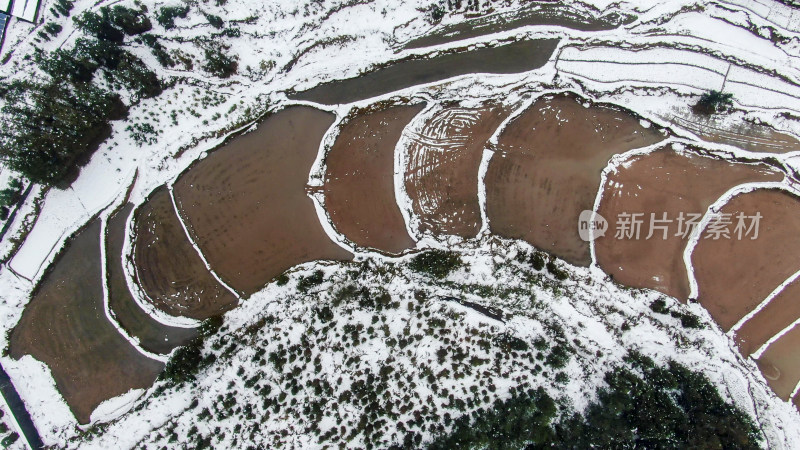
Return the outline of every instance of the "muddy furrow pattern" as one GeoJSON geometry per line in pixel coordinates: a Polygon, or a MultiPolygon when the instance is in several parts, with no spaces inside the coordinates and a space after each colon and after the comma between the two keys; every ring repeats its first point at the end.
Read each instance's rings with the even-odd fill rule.
{"type": "MultiPolygon", "coordinates": [[[[735,234],[728,238],[721,237],[715,240],[714,236],[704,232],[691,256],[699,289],[698,300],[726,332],[743,317],[751,311],[779,285],[800,268],[800,242],[797,238],[800,234],[800,200],[783,190],[771,189],[761,189],[735,196],[719,212],[731,214],[731,231],[738,222],[736,218],[741,212],[745,217],[762,216],[758,222],[758,236],[753,240],[754,231],[739,240],[735,234]]],[[[752,221],[746,219],[745,224],[749,226],[752,221]]]]}
{"type": "Polygon", "coordinates": [[[101,402],[136,388],[147,388],[152,384],[163,367],[162,363],[145,357],[117,332],[105,315],[102,282],[100,220],[95,220],[68,243],[58,261],[44,277],[18,323],[11,333],[9,348],[11,356],[17,360],[27,354],[46,364],[50,369],[58,389],[79,422],[84,424],[89,422],[91,413],[101,402]]]}
{"type": "Polygon", "coordinates": [[[210,265],[223,280],[239,292],[248,295],[259,290],[274,278],[295,265],[316,260],[349,260],[353,255],[339,246],[328,237],[318,219],[313,202],[307,194],[307,184],[311,167],[317,155],[322,137],[333,122],[333,114],[303,106],[286,108],[270,116],[256,130],[238,137],[194,165],[177,180],[174,186],[174,194],[186,224],[210,265]]]}
{"type": "Polygon", "coordinates": [[[678,222],[682,214],[704,214],[708,207],[728,190],[743,183],[762,181],[781,181],[783,174],[762,165],[739,164],[688,152],[676,152],[669,146],[645,155],[633,157],[608,175],[598,211],[609,223],[609,231],[594,241],[597,264],[617,281],[629,286],[654,289],[684,301],[689,297],[688,277],[683,257],[690,233],[678,222]],[[643,222],[640,236],[625,237],[616,233],[622,223],[618,218],[625,214],[640,214],[643,222]],[[662,228],[650,235],[651,224],[666,226],[666,234],[662,228]],[[656,222],[665,219],[670,222],[656,222]]]}
{"type": "Polygon", "coordinates": [[[421,131],[410,136],[410,144],[406,150],[405,189],[410,199],[413,214],[419,221],[419,233],[437,236],[455,235],[467,238],[476,236],[481,226],[481,217],[478,196],[478,173],[483,151],[488,140],[509,112],[500,106],[488,106],[483,108],[448,107],[437,112],[427,121],[421,131]]]}
{"type": "Polygon", "coordinates": [[[142,348],[153,353],[167,354],[178,346],[183,345],[197,335],[197,330],[189,328],[182,328],[166,326],[155,320],[137,304],[132,296],[125,279],[123,264],[123,250],[127,220],[133,209],[133,204],[127,204],[109,217],[105,239],[106,250],[107,278],[109,302],[109,308],[122,328],[133,337],[137,338],[142,348]]]}
{"type": "Polygon", "coordinates": [[[581,240],[578,234],[577,223],[581,211],[592,209],[603,170],[613,155],[655,143],[664,138],[661,133],[651,128],[643,128],[637,119],[630,115],[607,107],[593,106],[586,107],[573,96],[561,95],[541,98],[508,124],[498,138],[496,153],[492,156],[485,179],[487,211],[490,231],[504,237],[522,239],[534,246],[552,253],[573,264],[587,266],[591,261],[588,243],[581,240]]]}
{"type": "Polygon", "coordinates": [[[324,190],[325,206],[335,228],[347,238],[358,246],[376,249],[385,253],[397,254],[415,246],[415,241],[408,235],[405,222],[395,198],[394,167],[395,148],[403,130],[410,120],[420,112],[425,105],[395,106],[375,111],[359,112],[344,125],[327,155],[324,190]]]}
{"type": "Polygon", "coordinates": [[[237,303],[237,298],[218,282],[207,269],[186,235],[177,216],[168,189],[162,186],[156,190],[144,204],[135,212],[135,239],[133,247],[133,254],[138,282],[154,306],[171,315],[202,319],[220,314],[234,307],[237,303]]]}

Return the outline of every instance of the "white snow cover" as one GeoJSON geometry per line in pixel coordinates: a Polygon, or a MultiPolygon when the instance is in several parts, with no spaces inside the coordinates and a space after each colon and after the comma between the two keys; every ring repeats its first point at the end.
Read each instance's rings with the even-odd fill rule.
{"type": "Polygon", "coordinates": [[[34,22],[39,6],[41,0],[14,0],[11,15],[29,22],[34,22]]]}
{"type": "MultiPolygon", "coordinates": [[[[403,50],[396,45],[431,29],[420,10],[430,5],[427,1],[395,2],[383,0],[368,3],[329,1],[294,2],[229,0],[223,5],[204,4],[201,11],[219,16],[241,29],[241,37],[224,39],[239,60],[240,73],[221,81],[201,72],[202,50],[190,41],[211,31],[199,8],[192,8],[187,19],[176,19],[177,28],[166,31],[154,21],[154,33],[168,37],[163,42],[171,50],[180,50],[196,60],[194,72],[184,68],[158,69],[160,77],[180,77],[184,79],[158,97],[133,105],[128,120],[113,123],[113,134],[96,153],[71,189],[47,191],[35,225],[0,277],[0,322],[6,332],[17,322],[37,280],[68,237],[96,214],[109,214],[109,206],[121,198],[137,169],[139,175],[130,200],[138,204],[158,185],[172,181],[183,169],[268,109],[289,105],[283,90],[306,89],[326,81],[353,76],[375,64],[414,55],[427,55],[432,49],[403,50]],[[159,132],[158,142],[138,147],[125,129],[127,125],[144,122],[153,124],[159,132]]],[[[558,50],[543,68],[521,74],[464,76],[354,103],[361,106],[396,95],[417,95],[421,98],[479,101],[499,93],[532,97],[547,92],[574,90],[594,99],[624,105],[659,126],[668,126],[688,144],[698,137],[678,121],[702,91],[722,88],[733,93],[737,111],[723,119],[722,125],[749,121],[768,124],[789,135],[800,136],[799,44],[800,30],[797,11],[773,1],[725,0],[726,9],[711,5],[704,12],[688,11],[697,4],[689,0],[670,0],[665,2],[593,0],[584,2],[600,9],[628,12],[640,17],[631,24],[615,30],[583,32],[556,26],[526,27],[439,46],[435,51],[483,43],[494,45],[505,39],[560,38],[558,50]],[[789,40],[773,42],[747,28],[760,30],[770,25],[789,40]]],[[[3,363],[26,402],[46,443],[55,444],[74,433],[74,420],[44,365],[26,356],[18,361],[4,357],[3,363]]],[[[26,57],[35,47],[47,50],[73,45],[78,36],[71,19],[51,17],[43,8],[42,17],[64,25],[64,31],[47,43],[34,43],[35,31],[26,37],[27,25],[14,20],[0,57],[11,59],[0,67],[0,76],[12,78],[41,76],[26,57]]],[[[795,442],[796,437],[779,437],[796,429],[797,414],[769,394],[758,375],[731,372],[724,366],[707,368],[712,377],[729,388],[730,396],[745,395],[754,388],[729,387],[743,378],[759,385],[757,404],[788,425],[772,429],[775,442],[795,442]]],[[[137,412],[125,417],[121,434],[141,436],[187,406],[192,395],[185,392],[151,400],[146,413],[137,412]]],[[[38,193],[33,191],[0,246],[0,252],[10,251],[28,227],[38,193]]],[[[395,183],[397,198],[412,236],[416,236],[401,183],[395,183]]],[[[721,154],[754,157],[751,153],[718,143],[702,145],[721,154]]],[[[133,45],[129,49],[152,67],[159,67],[148,47],[133,45]]],[[[176,326],[194,326],[196,322],[151,312],[157,320],[176,326]]],[[[113,3],[77,0],[72,17],[85,10],[113,3]]],[[[717,336],[714,345],[722,348],[723,359],[737,360],[725,338],[717,336]]],[[[795,155],[758,154],[774,157],[790,168],[800,167],[795,155]]],[[[232,314],[233,324],[244,324],[250,301],[232,314]]],[[[661,338],[643,329],[636,338],[644,344],[661,338]]],[[[688,358],[704,369],[709,356],[688,358]]],[[[491,264],[478,258],[474,263],[489,273],[491,264]]],[[[423,238],[418,247],[445,245],[423,238]]],[[[333,107],[341,119],[351,105],[333,107]]],[[[133,285],[134,296],[144,308],[147,304],[133,285]]],[[[463,21],[461,15],[450,15],[444,23],[463,21]]],[[[162,4],[145,0],[153,12],[162,4]]],[[[0,333],[0,345],[7,345],[7,333],[0,333]]],[[[126,264],[126,275],[130,285],[132,268],[126,264]]],[[[753,363],[737,361],[746,366],[755,374],[753,363]]],[[[31,13],[22,0],[15,5],[31,13]]],[[[130,228],[125,251],[130,252],[130,228]]],[[[564,316],[579,313],[565,308],[564,316]]],[[[595,284],[605,286],[597,274],[595,284]]]]}

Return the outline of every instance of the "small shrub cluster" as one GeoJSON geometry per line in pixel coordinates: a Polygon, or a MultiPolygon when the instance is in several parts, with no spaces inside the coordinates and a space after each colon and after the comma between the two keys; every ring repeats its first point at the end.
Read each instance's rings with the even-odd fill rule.
{"type": "Polygon", "coordinates": [[[676,310],[670,310],[667,306],[666,301],[662,299],[657,299],[650,303],[650,309],[659,314],[668,314],[671,316],[680,320],[682,327],[687,328],[702,329],[703,325],[698,317],[688,312],[684,312],[676,310]]]}
{"type": "Polygon", "coordinates": [[[701,97],[698,102],[694,105],[693,109],[695,113],[708,115],[716,113],[720,113],[728,110],[733,104],[733,94],[712,90],[701,95],[701,97]]]}
{"type": "Polygon", "coordinates": [[[157,22],[166,29],[171,29],[175,27],[175,18],[186,18],[189,11],[189,5],[183,5],[181,6],[167,6],[161,7],[156,15],[157,22]]]}
{"type": "Polygon", "coordinates": [[[199,335],[188,344],[177,349],[170,358],[158,379],[170,381],[177,384],[194,380],[198,371],[202,368],[212,363],[215,359],[213,354],[208,357],[203,356],[203,349],[206,339],[216,333],[223,324],[223,320],[222,316],[214,316],[202,322],[199,328],[199,335]]]}
{"type": "Polygon", "coordinates": [[[226,78],[236,73],[238,67],[238,63],[236,57],[225,53],[226,49],[220,45],[205,48],[205,63],[203,68],[210,73],[221,78],[226,78]]]}
{"type": "Polygon", "coordinates": [[[439,279],[445,278],[453,271],[460,267],[463,263],[460,256],[455,253],[436,249],[427,251],[416,256],[410,261],[409,268],[417,273],[424,273],[439,279]]]}
{"type": "Polygon", "coordinates": [[[558,281],[563,281],[569,278],[569,274],[558,266],[555,261],[556,260],[551,259],[551,260],[547,262],[546,267],[548,272],[552,274],[558,281]]]}
{"type": "Polygon", "coordinates": [[[310,275],[301,277],[298,281],[297,285],[297,289],[301,292],[307,292],[312,288],[321,284],[324,280],[324,272],[320,270],[317,270],[310,275]]]}

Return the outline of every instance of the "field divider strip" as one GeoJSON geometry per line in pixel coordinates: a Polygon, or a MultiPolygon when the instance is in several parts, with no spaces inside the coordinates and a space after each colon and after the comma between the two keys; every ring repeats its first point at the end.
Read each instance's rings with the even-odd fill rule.
{"type": "Polygon", "coordinates": [[[759,359],[768,348],[769,346],[789,332],[794,328],[800,324],[800,317],[794,321],[794,322],[783,329],[777,333],[765,343],[758,349],[749,356],[755,360],[759,359]]]}
{"type": "Polygon", "coordinates": [[[242,295],[226,283],[212,268],[201,250],[192,237],[181,215],[174,195],[173,184],[169,183],[167,187],[174,210],[174,211],[183,230],[185,235],[209,272],[219,283],[234,295],[238,300],[242,300],[242,295]]]}
{"type": "Polygon", "coordinates": [[[327,169],[326,156],[338,137],[350,114],[356,108],[351,106],[332,110],[336,118],[321,139],[316,158],[311,167],[306,183],[308,187],[321,188],[321,190],[306,189],[306,194],[311,200],[321,227],[330,240],[342,248],[354,254],[357,253],[355,244],[348,239],[344,234],[338,232],[326,208],[324,191],[325,181],[325,176],[327,169]]]}
{"type": "Polygon", "coordinates": [[[770,293],[759,305],[750,312],[744,316],[731,328],[727,334],[731,336],[736,332],[750,319],[763,309],[789,285],[800,277],[800,270],[799,270],[790,276],[770,293]]]}
{"type": "Polygon", "coordinates": [[[683,257],[684,262],[690,287],[690,291],[689,298],[697,299],[699,293],[699,289],[691,259],[694,250],[700,240],[700,236],[710,222],[713,215],[719,212],[730,200],[739,195],[762,189],[772,189],[783,190],[796,196],[800,196],[800,192],[795,188],[784,181],[778,182],[754,182],[741,184],[730,189],[723,194],[713,203],[709,206],[704,214],[702,219],[693,230],[691,234],[684,250],[683,257]]]}
{"type": "MultiPolygon", "coordinates": [[[[597,214],[601,203],[609,175],[617,172],[618,168],[635,157],[648,155],[649,154],[678,142],[677,137],[669,137],[648,146],[632,149],[612,156],[605,167],[601,172],[600,180],[594,203],[592,209],[593,214],[597,214]]],[[[599,267],[596,254],[595,237],[595,230],[590,228],[590,235],[589,244],[591,265],[599,267]]]]}
{"type": "Polygon", "coordinates": [[[428,119],[432,117],[437,110],[441,109],[441,105],[432,99],[426,99],[426,107],[411,119],[402,132],[395,146],[394,155],[394,184],[395,200],[403,218],[406,228],[408,234],[415,242],[419,242],[421,238],[419,231],[419,220],[414,213],[413,208],[413,204],[405,186],[405,172],[409,159],[409,155],[407,151],[412,142],[411,135],[417,135],[423,128],[428,119]]]}
{"type": "Polygon", "coordinates": [[[122,337],[128,341],[139,353],[148,358],[166,363],[169,358],[169,355],[161,355],[150,352],[141,347],[139,340],[128,333],[116,319],[114,312],[110,309],[110,296],[108,284],[109,280],[107,250],[107,228],[108,216],[104,215],[101,219],[101,226],[99,239],[100,243],[101,265],[101,276],[103,295],[103,308],[107,319],[122,337]]]}
{"type": "Polygon", "coordinates": [[[540,95],[534,95],[522,99],[512,106],[512,110],[501,122],[486,142],[482,155],[478,175],[478,200],[482,223],[478,233],[479,236],[489,234],[490,222],[488,217],[487,200],[487,194],[485,180],[492,159],[497,151],[499,143],[499,137],[508,125],[523,114],[526,110],[532,106],[535,101],[544,95],[549,95],[549,93],[545,93],[540,95]]]}

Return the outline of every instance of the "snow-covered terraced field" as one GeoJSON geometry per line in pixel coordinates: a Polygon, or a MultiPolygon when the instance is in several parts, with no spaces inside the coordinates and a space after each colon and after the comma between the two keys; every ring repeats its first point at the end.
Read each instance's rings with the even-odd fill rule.
{"type": "MultiPolygon", "coordinates": [[[[786,304],[800,263],[794,259],[795,220],[776,220],[742,255],[722,258],[700,236],[717,210],[757,192],[738,194],[756,180],[794,193],[800,164],[800,35],[798,10],[769,0],[703,3],[675,0],[659,3],[593,0],[568,6],[584,17],[626,14],[625,26],[573,27],[527,19],[516,27],[483,28],[493,35],[431,40],[433,47],[401,46],[426,33],[469,22],[469,13],[449,13],[438,28],[428,23],[423,2],[312,2],[296,5],[268,1],[258,5],[232,0],[194,9],[171,30],[155,25],[168,48],[201,66],[207,14],[218,14],[239,31],[219,37],[239,59],[239,73],[224,81],[182,65],[158,73],[174,83],[161,96],[135,103],[69,189],[30,195],[0,246],[10,257],[0,270],[2,337],[11,354],[2,359],[47,443],[59,444],[76,435],[75,423],[98,423],[118,418],[107,437],[131,446],[165,423],[178,430],[192,426],[193,415],[182,416],[193,394],[180,388],[161,398],[149,387],[170,351],[193,336],[199,319],[228,311],[229,326],[251,326],[284,287],[284,272],[309,274],[325,260],[383,261],[390,265],[424,249],[454,246],[470,255],[478,277],[493,260],[488,248],[529,248],[521,243],[496,244],[496,235],[519,239],[586,269],[567,269],[591,280],[579,289],[616,289],[600,270],[624,284],[658,290],[690,303],[687,309],[716,322],[687,354],[672,347],[665,351],[705,369],[727,397],[757,418],[770,446],[790,448],[800,442],[800,416],[788,402],[800,403],[800,352],[796,351],[800,312],[786,304]],[[670,246],[670,263],[631,273],[639,250],[609,251],[613,227],[603,240],[590,245],[577,239],[577,213],[582,209],[660,214],[691,206],[703,219],[686,245],[670,246]],[[699,95],[713,89],[733,94],[733,110],[712,123],[690,112],[699,95]],[[102,236],[116,209],[130,200],[133,211],[124,221],[124,242],[113,244],[102,236]],[[83,226],[93,219],[91,240],[102,249],[79,266],[69,252],[88,238],[83,226]],[[156,126],[158,140],[138,146],[124,126],[143,121],[156,126]],[[95,292],[83,296],[67,274],[75,270],[95,292]],[[394,78],[401,61],[414,61],[414,76],[394,78]],[[641,172],[636,163],[665,155],[664,146],[675,153],[641,172]],[[525,47],[529,60],[516,62],[504,49],[525,47]],[[766,248],[779,254],[755,268],[752,264],[766,248]],[[171,218],[147,223],[155,205],[171,218]],[[81,310],[79,315],[53,313],[50,305],[81,310]],[[137,374],[119,374],[124,364],[137,364],[137,374]],[[393,142],[382,147],[373,130],[393,142]],[[482,74],[458,69],[460,60],[482,74]],[[390,211],[392,219],[382,223],[381,210],[390,211]],[[403,107],[408,114],[379,114],[403,107]]],[[[13,78],[34,70],[23,56],[37,46],[48,50],[73,45],[80,32],[47,11],[42,20],[63,23],[65,30],[46,43],[14,35],[1,53],[0,75],[13,78]]],[[[552,307],[565,319],[629,323],[632,315],[652,314],[640,304],[616,314],[606,297],[602,308],[580,299],[568,312],[554,293],[552,307]]],[[[586,385],[567,384],[580,407],[601,382],[593,368],[586,385]]],[[[764,211],[791,218],[800,208],[797,198],[787,194],[784,203],[764,211]]],[[[480,13],[510,18],[520,6],[512,1],[480,13]]],[[[131,50],[153,67],[159,65],[147,47],[137,42],[131,50]]],[[[672,337],[669,324],[653,332],[661,350],[672,337]]],[[[636,337],[610,337],[627,346],[648,333],[636,327],[636,337]]],[[[212,375],[202,383],[214,393],[224,394],[212,375]]],[[[74,14],[98,6],[84,0],[76,2],[74,14]]],[[[335,276],[351,263],[336,263],[324,275],[335,276]]],[[[168,436],[149,436],[148,443],[165,444],[168,436]]],[[[309,443],[301,438],[279,444],[301,446],[309,443]]],[[[277,434],[282,422],[269,422],[277,434]]]]}

